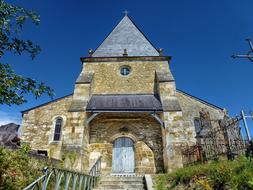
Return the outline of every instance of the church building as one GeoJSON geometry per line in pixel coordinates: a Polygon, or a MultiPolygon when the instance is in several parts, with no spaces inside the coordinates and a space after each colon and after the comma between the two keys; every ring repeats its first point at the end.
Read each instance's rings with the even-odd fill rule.
{"type": "Polygon", "coordinates": [[[196,134],[200,129],[199,122],[202,113],[210,117],[211,127],[218,127],[217,120],[222,119],[225,113],[223,109],[191,95],[176,88],[176,82],[170,70],[170,56],[163,55],[162,49],[157,49],[126,14],[95,51],[90,49],[86,57],[81,57],[82,69],[75,83],[74,92],[66,96],[29,109],[22,112],[23,117],[21,138],[23,143],[28,143],[33,150],[46,151],[49,157],[63,161],[66,167],[83,172],[88,171],[97,159],[101,157],[102,174],[127,174],[131,173],[140,174],[149,174],[173,171],[177,168],[183,167],[182,150],[186,147],[196,144],[196,134]]]}

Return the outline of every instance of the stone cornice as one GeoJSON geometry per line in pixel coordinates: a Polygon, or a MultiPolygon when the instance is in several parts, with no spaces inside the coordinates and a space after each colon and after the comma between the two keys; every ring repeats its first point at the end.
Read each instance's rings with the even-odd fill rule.
{"type": "Polygon", "coordinates": [[[82,63],[85,62],[116,62],[133,61],[167,61],[171,60],[171,56],[127,56],[123,57],[81,57],[80,59],[82,63]]]}

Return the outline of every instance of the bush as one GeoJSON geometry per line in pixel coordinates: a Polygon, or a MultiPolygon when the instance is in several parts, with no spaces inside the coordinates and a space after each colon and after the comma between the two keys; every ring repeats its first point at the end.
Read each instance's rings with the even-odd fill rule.
{"type": "Polygon", "coordinates": [[[15,190],[24,188],[26,186],[32,182],[37,178],[43,174],[42,172],[42,168],[50,165],[50,163],[45,161],[41,161],[34,158],[29,157],[27,153],[31,150],[30,149],[27,145],[25,145],[20,148],[22,149],[16,150],[17,151],[7,149],[3,147],[0,147],[0,190],[15,190]]]}
{"type": "Polygon", "coordinates": [[[163,174],[156,176],[155,181],[155,186],[157,190],[176,189],[181,189],[178,187],[183,187],[189,189],[222,190],[232,189],[233,190],[253,190],[253,162],[248,159],[244,157],[240,157],[233,161],[226,160],[222,161],[217,161],[206,164],[202,164],[191,166],[186,167],[169,174],[163,174]]]}

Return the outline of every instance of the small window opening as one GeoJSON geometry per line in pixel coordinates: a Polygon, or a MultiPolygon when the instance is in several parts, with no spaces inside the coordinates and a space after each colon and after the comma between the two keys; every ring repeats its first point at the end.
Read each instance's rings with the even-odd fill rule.
{"type": "Polygon", "coordinates": [[[127,74],[128,76],[130,72],[130,68],[126,66],[125,66],[121,68],[120,71],[121,75],[126,76],[127,74]]]}

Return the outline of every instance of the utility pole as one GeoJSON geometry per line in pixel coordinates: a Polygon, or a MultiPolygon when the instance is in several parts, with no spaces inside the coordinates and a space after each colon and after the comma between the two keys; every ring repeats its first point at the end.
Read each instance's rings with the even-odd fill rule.
{"type": "Polygon", "coordinates": [[[251,138],[249,130],[247,124],[246,117],[248,116],[245,116],[244,112],[242,109],[241,114],[243,121],[246,132],[247,137],[248,141],[251,141],[251,138]]]}
{"type": "Polygon", "coordinates": [[[247,43],[248,42],[250,49],[246,54],[241,54],[243,55],[238,54],[232,55],[232,58],[235,58],[233,59],[238,58],[246,58],[250,61],[253,62],[253,45],[251,41],[251,39],[246,39],[247,43]]]}

